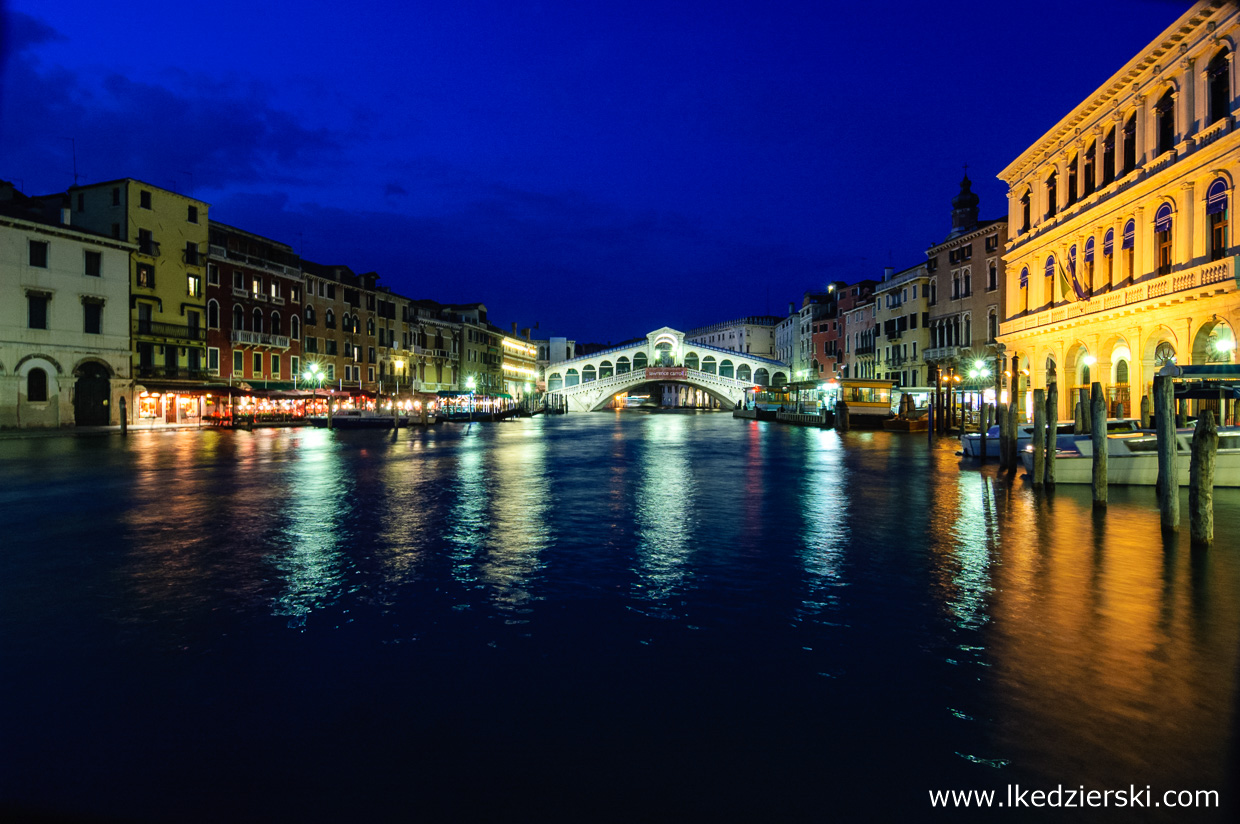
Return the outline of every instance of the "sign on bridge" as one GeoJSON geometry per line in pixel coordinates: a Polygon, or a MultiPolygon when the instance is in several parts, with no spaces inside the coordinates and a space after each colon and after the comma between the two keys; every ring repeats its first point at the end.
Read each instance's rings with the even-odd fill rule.
{"type": "Polygon", "coordinates": [[[686,379],[688,369],[684,367],[649,367],[645,369],[645,378],[652,380],[675,379],[686,379]]]}

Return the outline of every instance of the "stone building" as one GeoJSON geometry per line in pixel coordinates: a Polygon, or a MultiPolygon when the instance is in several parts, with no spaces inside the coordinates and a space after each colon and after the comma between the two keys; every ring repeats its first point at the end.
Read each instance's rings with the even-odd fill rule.
{"type": "Polygon", "coordinates": [[[27,200],[6,183],[0,183],[0,428],[29,428],[120,424],[121,401],[131,390],[129,295],[130,257],[137,245],[72,226],[72,209],[57,210],[54,222],[40,220],[38,209],[6,208],[27,200]],[[27,217],[7,216],[9,210],[27,217]]]}
{"type": "Polygon", "coordinates": [[[234,387],[244,383],[254,388],[280,389],[293,387],[300,375],[304,280],[300,260],[289,245],[214,221],[210,221],[206,290],[207,368],[211,376],[234,387]]]}
{"type": "Polygon", "coordinates": [[[767,316],[751,316],[695,328],[685,333],[685,342],[702,344],[774,360],[776,354],[775,337],[775,329],[782,319],[776,316],[767,316]]]}
{"type": "Polygon", "coordinates": [[[929,316],[929,274],[925,262],[896,273],[890,268],[886,270],[883,281],[875,290],[876,326],[875,363],[876,377],[891,381],[901,388],[924,388],[928,382],[928,368],[923,360],[930,341],[929,316]]]}
{"type": "Polygon", "coordinates": [[[927,249],[926,271],[929,277],[928,319],[930,327],[930,347],[923,355],[932,373],[927,381],[932,384],[939,380],[964,393],[976,394],[990,402],[995,402],[994,389],[1003,378],[996,365],[999,352],[997,341],[1005,288],[1003,252],[1007,236],[1007,217],[982,221],[978,219],[979,198],[971,190],[971,182],[966,175],[962,180],[960,193],[952,200],[952,229],[944,241],[927,249]],[[989,366],[980,373],[975,364],[980,361],[989,366]]]}
{"type": "Polygon", "coordinates": [[[1240,7],[1220,0],[1204,0],[1195,4],[1014,160],[998,176],[1008,185],[1010,238],[1006,248],[1007,294],[999,338],[1033,389],[1058,384],[1061,419],[1072,415],[1073,389],[1099,380],[1108,392],[1112,413],[1132,414],[1151,389],[1154,373],[1164,365],[1233,362],[1240,309],[1229,213],[1240,162],[1240,143],[1235,116],[1237,85],[1233,60],[1240,30],[1240,7]]]}

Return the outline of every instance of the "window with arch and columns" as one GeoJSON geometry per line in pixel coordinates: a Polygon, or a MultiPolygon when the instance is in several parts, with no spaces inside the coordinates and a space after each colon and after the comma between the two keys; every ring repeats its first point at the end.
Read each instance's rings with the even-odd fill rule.
{"type": "Polygon", "coordinates": [[[1226,257],[1229,245],[1228,216],[1228,184],[1223,178],[1216,178],[1209,186],[1206,197],[1206,210],[1209,229],[1209,257],[1213,262],[1226,257]]]}

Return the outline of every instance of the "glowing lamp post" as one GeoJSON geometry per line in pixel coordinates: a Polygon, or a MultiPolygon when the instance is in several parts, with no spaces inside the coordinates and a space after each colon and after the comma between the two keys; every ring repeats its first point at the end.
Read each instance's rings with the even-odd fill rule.
{"type": "Polygon", "coordinates": [[[302,376],[304,380],[313,384],[317,382],[317,386],[314,391],[314,396],[317,401],[317,391],[321,388],[325,375],[318,363],[311,363],[302,376]]]}

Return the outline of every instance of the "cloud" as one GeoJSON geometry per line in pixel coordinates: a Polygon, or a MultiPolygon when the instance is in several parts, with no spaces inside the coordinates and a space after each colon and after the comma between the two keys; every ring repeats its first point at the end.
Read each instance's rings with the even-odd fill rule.
{"type": "Polygon", "coordinates": [[[404,187],[396,183],[389,182],[385,187],[384,192],[385,197],[405,196],[409,193],[404,187]]]}
{"type": "Polygon", "coordinates": [[[156,81],[139,81],[109,70],[93,73],[46,65],[38,58],[38,46],[61,38],[55,30],[29,16],[13,13],[8,16],[10,47],[0,100],[0,145],[5,163],[0,175],[24,177],[32,191],[61,189],[71,183],[70,136],[76,140],[77,166],[83,181],[134,176],[170,188],[172,180],[201,187],[276,181],[286,184],[328,176],[324,170],[340,163],[345,137],[338,131],[305,124],[275,103],[273,92],[258,82],[211,78],[179,70],[166,72],[156,81]]]}

